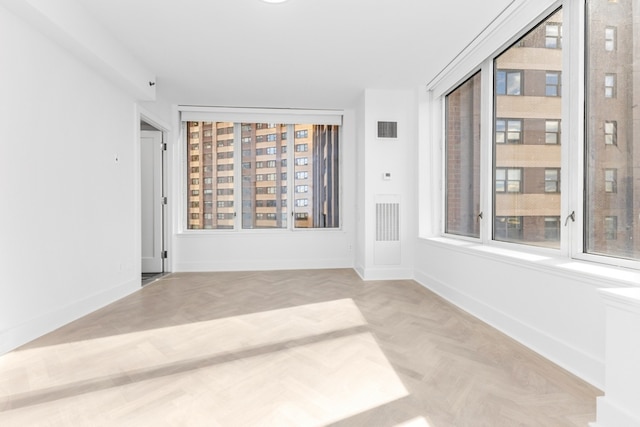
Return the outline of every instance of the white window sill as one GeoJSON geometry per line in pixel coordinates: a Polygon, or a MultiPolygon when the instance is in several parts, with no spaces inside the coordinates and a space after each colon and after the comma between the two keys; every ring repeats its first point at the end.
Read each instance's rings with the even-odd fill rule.
{"type": "Polygon", "coordinates": [[[640,287],[640,271],[638,270],[563,257],[550,251],[543,251],[537,252],[534,247],[531,252],[494,246],[446,237],[421,238],[425,242],[448,249],[472,255],[489,258],[493,260],[517,265],[526,268],[553,273],[559,275],[565,275],[574,279],[578,276],[586,283],[605,288],[624,287],[640,287]]]}

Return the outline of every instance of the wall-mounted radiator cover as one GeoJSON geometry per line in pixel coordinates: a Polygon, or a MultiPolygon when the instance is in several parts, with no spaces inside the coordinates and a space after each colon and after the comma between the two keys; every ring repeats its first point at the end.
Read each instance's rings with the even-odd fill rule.
{"type": "Polygon", "coordinates": [[[400,195],[378,195],[375,197],[376,223],[376,232],[374,244],[374,264],[379,265],[397,265],[401,264],[400,218],[400,195]]]}

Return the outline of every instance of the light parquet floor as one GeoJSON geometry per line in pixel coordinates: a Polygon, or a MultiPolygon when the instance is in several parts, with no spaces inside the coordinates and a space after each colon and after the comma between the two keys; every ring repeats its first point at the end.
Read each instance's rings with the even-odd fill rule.
{"type": "Polygon", "coordinates": [[[584,426],[595,419],[595,399],[601,392],[411,281],[362,282],[352,270],[304,270],[292,271],[205,273],[183,273],[168,275],[132,295],[0,357],[0,426],[365,426],[369,427],[528,426],[584,426]]]}

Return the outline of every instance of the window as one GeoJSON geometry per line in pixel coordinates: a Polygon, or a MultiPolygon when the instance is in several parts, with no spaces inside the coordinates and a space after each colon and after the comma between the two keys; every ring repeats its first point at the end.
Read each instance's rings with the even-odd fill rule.
{"type": "Polygon", "coordinates": [[[605,192],[610,193],[617,193],[617,169],[605,169],[604,174],[605,187],[605,192]]]}
{"type": "Polygon", "coordinates": [[[616,48],[616,28],[614,27],[606,27],[605,30],[605,51],[610,52],[614,51],[616,48]]]}
{"type": "Polygon", "coordinates": [[[545,96],[560,96],[560,81],[561,81],[559,72],[546,72],[546,77],[545,84],[546,82],[545,91],[545,96]]]}
{"type": "Polygon", "coordinates": [[[511,95],[515,96],[522,95],[522,71],[513,71],[499,70],[496,72],[495,85],[495,93],[498,95],[511,95]]]}
{"type": "Polygon", "coordinates": [[[561,47],[561,38],[562,28],[561,24],[555,23],[547,23],[545,27],[546,31],[545,40],[545,48],[556,49],[561,47]]]}
{"type": "Polygon", "coordinates": [[[545,237],[545,217],[560,217],[560,151],[558,146],[560,138],[561,102],[561,88],[562,56],[560,52],[550,52],[549,48],[561,50],[562,13],[558,10],[494,59],[495,82],[493,98],[494,102],[495,131],[493,156],[494,182],[493,207],[493,239],[539,246],[559,248],[560,240],[556,238],[550,240],[545,237]],[[524,70],[508,71],[514,65],[515,58],[524,70]],[[524,92],[523,76],[528,76],[527,88],[524,92]],[[504,95],[521,95],[517,101],[504,95]],[[515,73],[510,85],[508,73],[515,73]],[[542,94],[552,99],[540,100],[542,94]]]}
{"type": "Polygon", "coordinates": [[[522,119],[496,119],[496,127],[495,142],[498,144],[502,144],[506,143],[511,144],[517,144],[522,143],[522,119]]]}
{"type": "MultiPolygon", "coordinates": [[[[306,124],[284,125],[269,123],[237,123],[213,121],[204,128],[213,129],[211,151],[205,153],[205,157],[188,155],[187,204],[188,208],[187,229],[232,229],[238,227],[243,229],[270,228],[284,229],[293,227],[314,228],[334,228],[339,226],[339,126],[306,124]],[[296,199],[295,206],[301,210],[295,221],[291,221],[291,212],[287,210],[288,185],[293,185],[294,193],[305,194],[304,198],[296,199]],[[300,153],[307,152],[314,153],[308,157],[295,157],[294,172],[289,174],[286,157],[287,148],[300,153]],[[243,147],[234,148],[233,136],[237,130],[242,136],[243,147]],[[287,130],[296,136],[289,147],[286,140],[287,130]],[[275,129],[274,133],[255,135],[258,129],[275,129]],[[237,217],[232,211],[237,202],[242,210],[237,217]],[[261,138],[266,146],[254,148],[261,138]],[[284,136],[284,142],[273,144],[280,136],[284,136]],[[295,185],[297,179],[304,179],[304,185],[295,185]],[[296,139],[307,138],[303,143],[296,139]]],[[[185,132],[185,147],[192,147],[191,133],[185,132]]],[[[187,129],[197,128],[205,122],[186,122],[187,129]]]]}
{"type": "Polygon", "coordinates": [[[544,174],[545,182],[545,192],[550,193],[556,193],[560,191],[560,187],[559,183],[560,177],[560,169],[545,169],[545,176],[544,174]]]}
{"type": "MultiPolygon", "coordinates": [[[[445,232],[453,234],[471,237],[479,237],[479,223],[476,219],[480,212],[480,93],[481,74],[477,73],[445,97],[446,118],[446,133],[445,148],[446,158],[445,162],[446,173],[445,232]]],[[[505,120],[501,120],[502,128],[506,127],[505,120]]],[[[503,133],[503,143],[507,138],[503,133]]]]}
{"type": "Polygon", "coordinates": [[[560,144],[560,120],[545,120],[545,144],[560,144]]]}
{"type": "Polygon", "coordinates": [[[502,193],[506,192],[511,193],[517,193],[521,192],[522,170],[519,168],[496,168],[495,173],[496,174],[495,181],[495,186],[496,192],[502,193]]]}
{"type": "Polygon", "coordinates": [[[606,216],[604,219],[604,234],[605,240],[617,240],[617,228],[618,220],[617,216],[606,216]]]}
{"type": "MultiPolygon", "coordinates": [[[[442,199],[428,193],[429,202],[442,200],[442,232],[476,238],[485,244],[495,240],[519,244],[522,251],[528,250],[523,244],[562,249],[556,255],[640,269],[640,128],[638,124],[638,66],[640,59],[636,35],[640,30],[640,10],[635,2],[587,0],[571,4],[571,21],[563,26],[562,9],[536,24],[527,34],[509,42],[510,47],[494,56],[496,46],[505,45],[504,35],[482,34],[480,40],[427,87],[433,96],[430,123],[443,123],[441,134],[435,134],[430,143],[437,148],[443,140],[443,168],[431,173],[431,182],[437,183],[443,171],[442,199]],[[483,78],[473,96],[463,93],[471,84],[465,74],[479,69],[483,78]],[[474,134],[479,128],[494,140],[477,145],[482,153],[477,163],[472,156],[476,149],[474,134]],[[479,218],[475,200],[488,202],[493,218],[479,218]],[[563,52],[562,31],[571,33],[571,48],[585,48],[584,52],[563,52]],[[572,87],[570,93],[562,88],[563,59],[571,68],[571,76],[563,80],[572,87]],[[574,211],[577,219],[572,223],[565,215],[574,211]],[[482,183],[477,185],[474,174],[478,169],[482,183]],[[560,133],[569,131],[571,138],[564,138],[560,133]]],[[[513,14],[520,28],[528,25],[522,22],[523,14],[513,14]]]]}
{"type": "Polygon", "coordinates": [[[606,74],[605,77],[604,81],[605,86],[604,97],[607,98],[615,98],[616,96],[616,75],[614,74],[606,74]]]}
{"type": "Polygon", "coordinates": [[[638,64],[640,60],[636,36],[640,28],[640,12],[634,2],[619,2],[614,14],[607,3],[589,0],[587,6],[585,71],[586,75],[586,127],[586,139],[584,167],[585,194],[584,251],[588,254],[636,261],[640,261],[640,232],[638,203],[640,199],[640,154],[638,142],[640,135],[640,128],[637,121],[638,88],[638,64]],[[604,93],[602,86],[604,80],[604,93]]]}
{"type": "Polygon", "coordinates": [[[544,236],[545,240],[550,241],[558,241],[560,238],[560,217],[544,217],[544,236]]]}
{"type": "Polygon", "coordinates": [[[604,121],[604,129],[605,145],[617,145],[617,121],[604,121]]]}

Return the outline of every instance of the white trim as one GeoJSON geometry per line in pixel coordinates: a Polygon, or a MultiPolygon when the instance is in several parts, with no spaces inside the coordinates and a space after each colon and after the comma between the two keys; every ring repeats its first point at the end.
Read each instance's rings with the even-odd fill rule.
{"type": "Polygon", "coordinates": [[[434,78],[427,86],[427,90],[433,91],[435,99],[458,85],[467,76],[488,58],[491,58],[533,27],[541,18],[560,6],[561,2],[557,0],[540,0],[536,1],[514,0],[498,16],[463,52],[434,78]]]}
{"type": "Polygon", "coordinates": [[[305,124],[313,124],[342,125],[343,110],[313,110],[291,109],[269,109],[214,107],[189,106],[178,106],[181,121],[237,122],[258,123],[305,124]]]}

